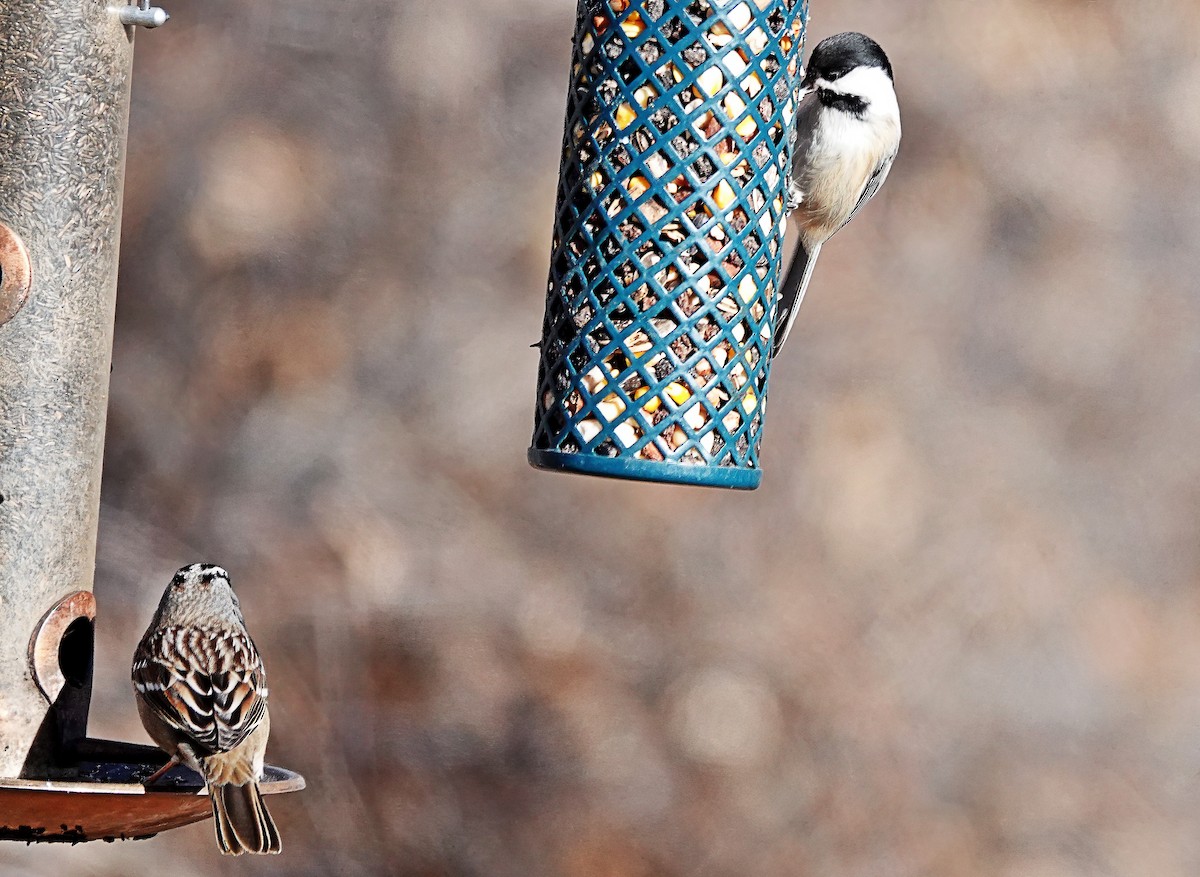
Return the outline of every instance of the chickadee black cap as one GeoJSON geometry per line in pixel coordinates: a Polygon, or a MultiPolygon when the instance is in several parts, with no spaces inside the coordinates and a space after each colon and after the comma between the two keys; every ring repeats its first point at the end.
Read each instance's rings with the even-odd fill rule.
{"type": "Polygon", "coordinates": [[[866,35],[855,32],[846,32],[826,38],[815,47],[809,59],[802,85],[810,88],[819,77],[832,82],[854,69],[860,67],[876,67],[881,69],[894,81],[892,68],[887,56],[879,44],[866,35]]]}

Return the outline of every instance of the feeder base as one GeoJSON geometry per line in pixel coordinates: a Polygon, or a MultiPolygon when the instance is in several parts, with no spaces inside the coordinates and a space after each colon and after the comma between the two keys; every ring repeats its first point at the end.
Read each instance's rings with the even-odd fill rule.
{"type": "MultiPolygon", "coordinates": [[[[0,779],[0,840],[76,843],[97,840],[141,839],[211,817],[211,804],[199,776],[185,767],[175,767],[150,789],[140,783],[166,761],[166,755],[154,747],[89,739],[80,746],[77,777],[67,780],[0,779]]],[[[302,790],[306,783],[301,775],[275,766],[266,766],[260,789],[266,795],[302,790]]]]}
{"type": "Polygon", "coordinates": [[[758,489],[762,476],[762,470],[731,467],[709,467],[697,465],[604,457],[536,449],[529,449],[528,460],[533,467],[546,470],[630,480],[747,490],[758,489]]]}

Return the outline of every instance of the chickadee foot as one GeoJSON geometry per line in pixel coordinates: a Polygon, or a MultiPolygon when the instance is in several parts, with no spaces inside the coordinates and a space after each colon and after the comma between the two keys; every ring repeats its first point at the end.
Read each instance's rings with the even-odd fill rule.
{"type": "Polygon", "coordinates": [[[790,212],[796,209],[802,203],[803,197],[802,193],[794,180],[789,180],[788,185],[786,211],[790,212]]]}

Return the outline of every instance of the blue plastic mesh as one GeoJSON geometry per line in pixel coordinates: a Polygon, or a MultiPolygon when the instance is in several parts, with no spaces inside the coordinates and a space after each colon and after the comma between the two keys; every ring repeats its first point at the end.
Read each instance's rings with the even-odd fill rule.
{"type": "Polygon", "coordinates": [[[529,459],[535,466],[630,478],[749,488],[757,486],[776,287],[779,279],[790,163],[789,132],[794,111],[807,0],[580,0],[541,353],[534,437],[529,459]]]}

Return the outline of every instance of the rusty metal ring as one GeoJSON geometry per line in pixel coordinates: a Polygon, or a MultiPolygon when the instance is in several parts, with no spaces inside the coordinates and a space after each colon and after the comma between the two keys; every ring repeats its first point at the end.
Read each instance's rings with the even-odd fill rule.
{"type": "Polygon", "coordinates": [[[30,642],[29,659],[35,682],[49,703],[54,703],[68,680],[61,664],[61,648],[64,637],[72,624],[82,618],[92,624],[96,615],[96,604],[92,592],[79,591],[68,595],[56,603],[41,619],[30,642]]]}
{"type": "Polygon", "coordinates": [[[31,271],[28,252],[21,238],[8,226],[0,221],[0,326],[9,321],[25,304],[29,295],[31,280],[31,271]]]}

